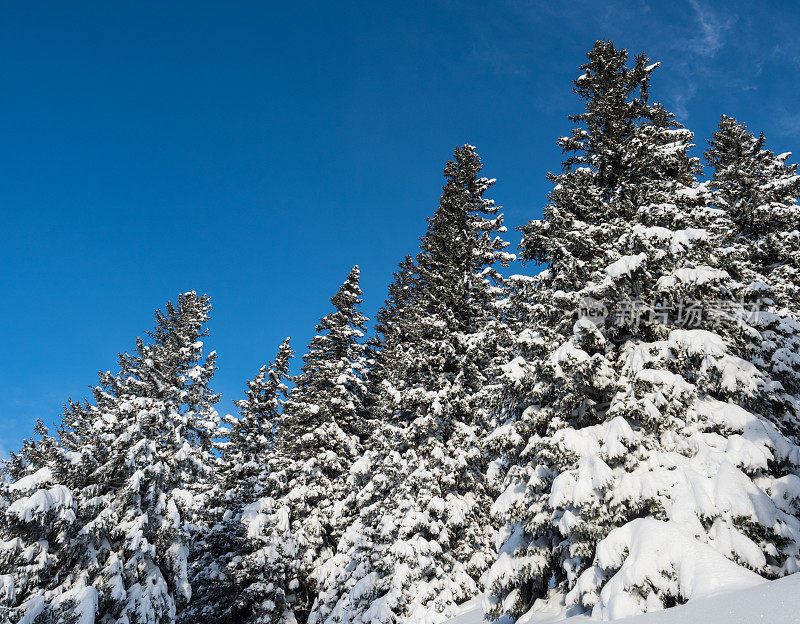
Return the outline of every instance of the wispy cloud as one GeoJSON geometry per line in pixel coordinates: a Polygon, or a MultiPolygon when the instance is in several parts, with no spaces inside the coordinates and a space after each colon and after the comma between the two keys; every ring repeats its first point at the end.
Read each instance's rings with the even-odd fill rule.
{"type": "Polygon", "coordinates": [[[800,68],[800,51],[798,51],[795,45],[792,43],[778,43],[773,46],[772,51],[772,56],[792,64],[800,68]]]}
{"type": "Polygon", "coordinates": [[[695,22],[700,31],[698,36],[692,37],[685,41],[686,48],[698,56],[713,57],[724,46],[726,33],[736,21],[736,16],[729,16],[725,19],[698,0],[689,0],[695,15],[695,22]]]}
{"type": "Polygon", "coordinates": [[[695,94],[696,92],[696,85],[691,82],[686,84],[684,90],[675,92],[670,99],[671,109],[678,119],[686,120],[689,117],[688,104],[695,94]]]}
{"type": "MultiPolygon", "coordinates": [[[[726,45],[728,32],[738,19],[732,12],[724,17],[700,0],[688,0],[695,18],[688,25],[689,32],[678,33],[670,47],[684,60],[676,68],[682,76],[680,82],[672,84],[671,93],[667,98],[677,118],[685,123],[689,117],[689,104],[696,93],[700,82],[709,82],[710,76],[709,60],[717,55],[726,45]]],[[[725,81],[730,86],[732,81],[725,81]]]]}

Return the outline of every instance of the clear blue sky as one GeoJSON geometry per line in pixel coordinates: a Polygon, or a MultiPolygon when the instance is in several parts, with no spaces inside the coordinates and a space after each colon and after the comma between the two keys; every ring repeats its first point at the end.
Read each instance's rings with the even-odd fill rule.
{"type": "Polygon", "coordinates": [[[0,328],[0,447],[15,450],[36,419],[57,420],[64,399],[84,397],[98,370],[113,368],[116,354],[152,325],[152,311],[180,292],[193,289],[211,294],[215,310],[208,345],[220,353],[216,389],[224,395],[219,411],[231,411],[246,381],[289,334],[301,353],[348,268],[359,263],[369,316],[379,307],[395,264],[414,249],[440,194],[442,166],[456,144],[476,144],[511,228],[541,214],[548,186],[543,175],[560,164],[553,140],[570,128],[565,116],[578,108],[570,83],[593,40],[602,37],[663,62],[652,91],[695,131],[702,146],[723,111],[764,132],[776,152],[800,149],[800,12],[790,3],[708,2],[579,2],[455,2],[273,3],[267,2],[5,3],[0,21],[0,212],[0,328]]]}

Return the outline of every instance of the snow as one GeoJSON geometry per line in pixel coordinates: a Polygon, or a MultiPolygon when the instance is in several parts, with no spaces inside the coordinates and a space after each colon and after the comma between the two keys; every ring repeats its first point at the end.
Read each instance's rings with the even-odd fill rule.
{"type": "Polygon", "coordinates": [[[56,609],[61,605],[66,603],[71,605],[70,612],[74,619],[69,620],[75,624],[95,624],[95,617],[98,607],[98,593],[95,587],[79,586],[60,595],[57,599],[53,601],[53,605],[56,609]]]}
{"type": "Polygon", "coordinates": [[[639,518],[613,530],[598,546],[595,568],[591,568],[582,574],[572,592],[566,596],[567,603],[575,603],[579,592],[591,591],[606,569],[620,569],[606,582],[592,611],[594,619],[613,620],[660,608],[660,593],[678,594],[686,600],[714,595],[723,591],[733,591],[755,586],[764,582],[763,578],[730,560],[711,547],[696,540],[676,522],[664,522],[651,518],[639,518]],[[645,598],[640,588],[652,589],[645,598]]]}
{"type": "Polygon", "coordinates": [[[18,480],[9,486],[9,490],[12,492],[23,491],[29,491],[39,487],[44,483],[48,483],[52,481],[52,473],[49,467],[44,467],[31,474],[26,476],[18,480]]]}
{"type": "Polygon", "coordinates": [[[45,514],[55,509],[64,508],[71,508],[73,504],[73,500],[72,495],[69,489],[62,485],[56,485],[47,490],[43,489],[37,490],[34,494],[29,497],[19,499],[11,504],[7,510],[7,514],[16,516],[21,522],[31,522],[38,514],[45,514]]]}
{"type": "Polygon", "coordinates": [[[699,228],[690,228],[673,231],[665,227],[657,226],[645,226],[637,223],[631,230],[631,234],[636,237],[643,240],[661,242],[667,241],[671,252],[676,254],[688,248],[695,242],[708,239],[709,235],[707,230],[699,228]]]}
{"type": "MultiPolygon", "coordinates": [[[[728,588],[705,596],[692,599],[687,604],[660,611],[614,620],[618,624],[754,624],[760,622],[771,624],[797,624],[800,611],[800,573],[777,580],[757,583],[745,588],[728,588]]],[[[530,612],[519,618],[518,624],[554,624],[560,622],[571,624],[587,624],[597,620],[584,615],[564,616],[569,608],[555,600],[541,602],[530,612]]],[[[487,624],[484,618],[482,601],[477,598],[457,607],[456,615],[445,624],[487,624]]]]}
{"type": "Polygon", "coordinates": [[[3,599],[12,604],[16,599],[16,590],[13,576],[9,574],[0,575],[0,599],[3,599]]]}
{"type": "Polygon", "coordinates": [[[726,271],[706,266],[699,266],[695,268],[686,267],[675,270],[671,275],[661,277],[657,283],[658,290],[668,290],[674,288],[679,284],[687,284],[702,285],[710,283],[719,282],[729,279],[729,275],[726,271]]]}
{"type": "Polygon", "coordinates": [[[605,273],[609,278],[614,279],[633,273],[638,269],[647,258],[647,254],[643,253],[641,253],[634,255],[624,256],[615,262],[605,268],[605,273]]]}
{"type": "Polygon", "coordinates": [[[526,375],[524,358],[518,356],[505,364],[500,366],[500,368],[503,372],[506,378],[513,383],[519,383],[524,379],[526,375]]]}
{"type": "Polygon", "coordinates": [[[677,351],[683,349],[690,355],[703,356],[703,357],[712,356],[720,357],[726,354],[726,348],[724,340],[717,334],[706,330],[696,329],[689,330],[677,329],[670,332],[669,339],[669,344],[672,349],[677,351]]]}

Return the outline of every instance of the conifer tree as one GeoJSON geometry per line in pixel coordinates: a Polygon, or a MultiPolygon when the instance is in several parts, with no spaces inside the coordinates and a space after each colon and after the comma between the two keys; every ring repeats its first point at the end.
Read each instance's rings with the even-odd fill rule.
{"type": "Polygon", "coordinates": [[[204,515],[206,531],[198,537],[193,547],[194,555],[191,567],[193,599],[180,615],[180,621],[195,624],[205,622],[242,621],[253,611],[254,591],[242,591],[256,580],[248,576],[249,568],[242,568],[242,562],[260,547],[260,543],[248,537],[247,528],[242,522],[242,513],[247,506],[268,495],[269,475],[276,467],[276,427],[281,415],[281,409],[288,389],[284,381],[290,380],[289,365],[294,355],[287,337],[280,346],[274,361],[261,367],[256,376],[248,381],[244,399],[236,401],[240,418],[226,417],[231,430],[222,446],[215,481],[210,490],[204,515]]]}
{"type": "Polygon", "coordinates": [[[744,124],[731,117],[723,115],[705,153],[706,160],[714,171],[711,185],[714,190],[714,202],[725,210],[733,223],[729,238],[741,258],[732,264],[749,266],[757,273],[775,282],[783,282],[789,290],[778,295],[794,297],[800,284],[798,276],[800,252],[800,207],[796,204],[800,191],[800,177],[797,173],[798,165],[786,163],[791,153],[776,155],[765,147],[765,135],[754,136],[744,124]]]}
{"type": "Polygon", "coordinates": [[[250,603],[250,612],[242,617],[242,622],[306,622],[316,595],[316,571],[328,558],[353,510],[346,483],[350,468],[360,455],[363,441],[370,431],[364,408],[366,388],[364,380],[366,360],[363,338],[366,319],[359,310],[362,294],[359,285],[360,269],[354,267],[332,300],[334,311],[322,318],[308,348],[301,371],[277,421],[274,435],[276,459],[267,478],[267,495],[245,508],[242,518],[249,537],[259,546],[242,562],[240,576],[248,581],[241,599],[250,603]]]}
{"type": "Polygon", "coordinates": [[[5,622],[17,622],[28,616],[31,621],[38,616],[43,621],[67,621],[87,610],[94,614],[98,597],[92,588],[86,588],[85,578],[73,576],[76,565],[87,563],[81,557],[80,549],[73,547],[73,541],[77,539],[78,527],[76,515],[78,509],[71,489],[64,484],[64,470],[69,464],[64,448],[39,419],[35,428],[39,439],[25,439],[21,452],[12,454],[4,469],[9,479],[0,483],[0,578],[0,619],[5,622]]]}
{"type": "Polygon", "coordinates": [[[289,372],[290,361],[295,356],[290,345],[290,339],[286,338],[281,344],[272,364],[262,366],[255,378],[247,382],[246,398],[236,402],[241,417],[230,420],[231,432],[223,453],[224,461],[231,469],[225,473],[227,490],[234,492],[235,498],[248,504],[259,498],[262,492],[265,467],[277,442],[275,434],[277,424],[281,416],[281,409],[288,390],[285,382],[291,379],[289,372]]]}
{"type": "MultiPolygon", "coordinates": [[[[19,523],[39,526],[38,530],[55,536],[59,554],[55,580],[37,579],[34,592],[16,596],[11,620],[65,622],[128,622],[132,624],[163,624],[175,622],[176,613],[192,597],[187,575],[188,534],[196,517],[198,483],[209,476],[211,441],[217,432],[218,418],[212,404],[218,399],[208,387],[215,368],[215,354],[201,355],[210,305],[207,297],[191,292],[179,296],[177,306],[168,301],[165,310],[156,312],[156,328],[147,334],[149,341],[138,338],[134,352],[119,354],[119,373],[100,373],[100,385],[93,389],[93,402],[68,403],[58,446],[48,442],[55,450],[45,466],[9,486],[10,490],[24,494],[5,511],[19,523]]],[[[18,525],[11,530],[20,533],[24,528],[18,525]]]]}
{"type": "Polygon", "coordinates": [[[705,207],[707,188],[697,183],[698,161],[688,156],[692,138],[661,105],[649,101],[649,80],[656,66],[641,54],[629,68],[627,51],[597,41],[573,90],[587,103],[585,112],[570,118],[579,126],[559,142],[567,155],[562,174],[549,176],[554,185],[543,219],[523,227],[522,257],[547,265],[534,280],[518,280],[511,301],[527,326],[519,330],[517,354],[503,367],[505,415],[509,418],[490,435],[487,446],[496,454],[494,466],[505,467],[504,490],[491,509],[501,526],[501,548],[487,578],[493,616],[519,617],[547,595],[599,617],[616,618],[675,604],[715,589],[713,579],[725,577],[730,584],[748,585],[763,575],[781,575],[798,569],[798,509],[794,474],[800,458],[784,424],[794,402],[764,369],[743,358],[758,335],[745,301],[738,299],[738,285],[724,268],[719,233],[727,228],[725,214],[705,207]],[[691,584],[691,574],[703,561],[703,582],[691,584]]]}
{"type": "MultiPolygon", "coordinates": [[[[713,167],[714,173],[711,183],[714,203],[723,209],[728,217],[730,226],[724,233],[724,264],[731,275],[742,284],[741,297],[753,299],[760,310],[753,320],[762,338],[754,342],[750,359],[759,362],[789,392],[796,395],[800,390],[800,360],[796,355],[800,349],[799,320],[794,304],[800,288],[798,280],[800,208],[797,204],[800,182],[796,164],[788,165],[789,152],[776,156],[766,148],[763,133],[756,137],[743,124],[724,114],[705,154],[708,164],[713,167]]],[[[796,413],[787,418],[800,434],[800,422],[796,413]]]]}
{"type": "Polygon", "coordinates": [[[494,264],[511,259],[503,250],[508,245],[495,235],[504,231],[497,207],[483,196],[495,181],[480,177],[481,162],[473,146],[459,147],[445,169],[446,185],[415,262],[407,258],[396,272],[389,299],[379,315],[381,346],[371,380],[379,395],[372,412],[380,425],[367,453],[354,468],[350,478],[361,487],[356,497],[361,514],[344,535],[336,553],[321,575],[321,592],[313,618],[315,622],[385,622],[427,618],[431,621],[445,620],[454,605],[478,592],[478,580],[488,564],[492,533],[484,515],[488,500],[483,477],[483,460],[478,441],[485,423],[485,411],[477,399],[486,380],[486,368],[491,360],[492,328],[496,315],[498,275],[494,264]]]}
{"type": "Polygon", "coordinates": [[[378,311],[376,315],[375,335],[371,344],[373,362],[369,369],[369,398],[374,401],[380,396],[380,384],[391,372],[392,360],[402,348],[401,345],[409,343],[413,340],[414,326],[409,320],[413,311],[415,294],[418,292],[417,283],[418,278],[414,258],[408,255],[399,265],[388,288],[388,295],[384,304],[378,311]]]}

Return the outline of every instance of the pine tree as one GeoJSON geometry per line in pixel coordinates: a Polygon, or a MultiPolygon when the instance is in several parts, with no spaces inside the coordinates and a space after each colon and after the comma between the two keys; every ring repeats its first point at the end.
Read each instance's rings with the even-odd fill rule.
{"type": "Polygon", "coordinates": [[[276,459],[267,478],[267,495],[245,508],[242,518],[249,538],[256,541],[258,546],[240,565],[240,578],[247,580],[241,600],[250,604],[250,612],[240,619],[244,622],[306,622],[316,595],[316,571],[328,558],[353,510],[349,505],[350,498],[346,483],[350,468],[362,452],[362,444],[370,430],[364,407],[366,388],[364,381],[366,358],[363,341],[366,319],[359,310],[362,294],[358,284],[360,275],[358,267],[354,267],[341,287],[331,300],[335,311],[322,318],[308,348],[302,369],[277,421],[274,433],[276,459]]]}
{"type": "Polygon", "coordinates": [[[800,192],[800,177],[797,164],[787,164],[790,153],[775,155],[764,147],[765,139],[763,133],[756,137],[734,118],[723,115],[705,153],[706,160],[714,171],[712,182],[715,203],[724,208],[733,223],[731,242],[742,255],[740,262],[751,266],[753,270],[772,281],[785,283],[788,290],[778,295],[794,297],[800,284],[798,273],[799,263],[798,247],[800,243],[800,207],[796,204],[800,192]]]}
{"type": "Polygon", "coordinates": [[[365,350],[362,340],[364,336],[366,319],[358,309],[362,301],[362,293],[358,285],[360,276],[359,268],[354,266],[341,287],[331,300],[336,311],[322,318],[303,358],[304,364],[286,408],[287,417],[283,425],[285,433],[280,439],[285,452],[294,453],[302,450],[307,441],[303,438],[320,423],[334,421],[346,436],[362,440],[369,430],[363,419],[363,402],[366,391],[363,379],[365,364],[365,350]]]}
{"type": "Polygon", "coordinates": [[[407,344],[413,341],[414,326],[409,320],[413,312],[415,303],[414,299],[419,289],[417,285],[418,278],[414,258],[408,255],[399,265],[388,288],[388,295],[384,304],[378,311],[376,315],[375,335],[370,344],[373,362],[369,369],[369,388],[368,397],[372,400],[379,398],[381,382],[391,373],[392,360],[401,349],[403,344],[407,344]]]}
{"type": "Polygon", "coordinates": [[[248,537],[247,528],[242,522],[243,511],[249,505],[270,493],[264,490],[269,484],[269,473],[276,469],[276,426],[281,417],[281,409],[288,390],[285,381],[289,379],[289,364],[294,355],[287,337],[280,346],[273,363],[262,366],[256,376],[247,382],[246,398],[236,402],[240,417],[225,417],[231,431],[222,446],[215,480],[208,495],[204,518],[207,529],[194,544],[191,568],[193,599],[180,615],[181,621],[193,624],[205,622],[242,621],[253,609],[254,592],[242,591],[256,581],[247,575],[249,568],[242,568],[241,563],[260,546],[259,542],[248,537]]]}
{"type": "Polygon", "coordinates": [[[510,302],[520,317],[516,356],[503,367],[505,421],[488,438],[497,466],[507,466],[503,492],[491,509],[501,526],[502,544],[487,578],[493,616],[519,617],[547,595],[597,616],[615,618],[683,602],[714,584],[691,583],[691,571],[703,561],[705,580],[725,576],[733,583],[755,583],[759,574],[778,575],[797,570],[798,512],[793,474],[800,458],[784,424],[794,402],[763,369],[743,358],[758,335],[739,285],[725,269],[720,232],[730,227],[725,214],[705,207],[708,189],[696,181],[699,163],[688,155],[692,138],[660,104],[649,102],[649,78],[657,66],[640,54],[629,69],[627,53],[608,42],[596,42],[573,89],[586,102],[586,112],[570,117],[579,126],[558,142],[567,155],[562,174],[549,176],[554,185],[543,219],[523,227],[522,258],[547,265],[534,280],[517,280],[510,302]]]}
{"type": "Polygon", "coordinates": [[[133,624],[163,624],[175,622],[176,612],[192,597],[187,577],[187,542],[200,502],[192,494],[202,489],[196,484],[209,476],[211,440],[217,432],[218,420],[213,404],[217,399],[208,386],[215,369],[215,353],[202,357],[204,329],[210,307],[208,298],[190,292],[179,296],[177,306],[168,301],[165,310],[156,312],[156,325],[147,342],[137,338],[135,352],[119,354],[119,373],[100,373],[100,386],[93,388],[93,402],[68,402],[58,444],[46,443],[57,450],[45,466],[8,487],[25,495],[5,511],[24,524],[34,523],[44,535],[55,535],[53,543],[59,545],[56,578],[35,580],[35,593],[16,597],[14,618],[52,618],[56,622],[129,622],[133,624]]]}
{"type": "Polygon", "coordinates": [[[495,182],[479,176],[482,164],[473,146],[462,146],[445,168],[446,184],[414,263],[408,257],[399,267],[387,303],[379,314],[380,347],[371,381],[379,396],[373,406],[374,421],[380,423],[366,453],[351,473],[352,482],[360,487],[355,499],[362,513],[346,532],[322,575],[320,598],[313,616],[315,622],[386,622],[425,618],[442,621],[457,603],[478,593],[478,580],[488,564],[492,533],[484,516],[488,501],[479,441],[486,414],[478,400],[486,379],[486,368],[491,360],[492,329],[495,322],[499,278],[494,265],[511,259],[503,250],[507,244],[494,235],[504,231],[497,207],[483,195],[495,182]]]}
{"type": "Polygon", "coordinates": [[[756,137],[734,118],[723,115],[704,156],[715,172],[711,181],[714,203],[723,208],[732,223],[725,236],[725,263],[732,276],[742,283],[761,308],[756,318],[758,329],[764,339],[756,342],[753,354],[748,358],[757,360],[792,394],[800,394],[800,361],[795,355],[800,347],[797,315],[794,311],[794,302],[800,291],[798,246],[800,242],[800,208],[797,204],[800,182],[796,164],[788,165],[789,152],[776,156],[766,148],[763,133],[756,137]]]}
{"type": "Polygon", "coordinates": [[[0,529],[0,615],[5,623],[37,618],[41,621],[67,621],[88,609],[93,616],[97,601],[96,592],[86,586],[84,577],[73,575],[74,569],[86,562],[80,558],[81,551],[72,544],[78,537],[77,506],[72,489],[64,484],[64,474],[69,462],[65,449],[39,419],[35,428],[40,439],[24,441],[21,453],[12,454],[5,466],[9,481],[2,481],[0,529]]]}
{"type": "Polygon", "coordinates": [[[290,362],[294,355],[290,345],[290,339],[286,338],[280,346],[273,363],[263,366],[253,380],[248,381],[245,399],[236,402],[241,418],[231,420],[231,432],[224,453],[225,462],[233,468],[226,474],[228,491],[234,490],[236,498],[248,504],[257,499],[261,493],[265,460],[270,457],[270,452],[277,442],[275,434],[277,424],[281,416],[281,410],[288,391],[285,381],[290,380],[289,368],[290,362]]]}

